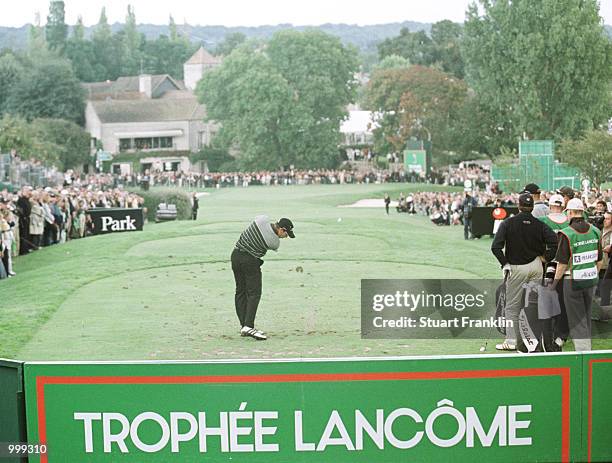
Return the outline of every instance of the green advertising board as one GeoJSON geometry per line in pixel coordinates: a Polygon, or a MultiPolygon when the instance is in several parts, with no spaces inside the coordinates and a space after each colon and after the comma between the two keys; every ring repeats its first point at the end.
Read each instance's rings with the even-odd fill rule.
{"type": "Polygon", "coordinates": [[[428,168],[427,163],[427,154],[425,150],[413,150],[407,149],[404,153],[404,165],[407,171],[411,172],[410,171],[418,173],[426,173],[428,168]]]}
{"type": "Polygon", "coordinates": [[[606,403],[612,378],[612,351],[588,358],[580,354],[375,359],[217,362],[205,363],[25,363],[26,405],[29,443],[46,443],[49,453],[29,458],[41,462],[107,461],[316,462],[366,462],[437,461],[450,458],[454,461],[571,461],[575,460],[610,461],[612,457],[608,434],[612,410],[606,403]],[[589,403],[589,414],[583,413],[584,403],[589,403]],[[591,368],[592,376],[582,373],[591,368]]]}

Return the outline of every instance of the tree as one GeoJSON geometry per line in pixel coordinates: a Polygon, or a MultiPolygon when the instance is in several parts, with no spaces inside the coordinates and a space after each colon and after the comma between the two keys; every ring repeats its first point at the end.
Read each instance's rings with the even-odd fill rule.
{"type": "Polygon", "coordinates": [[[170,40],[166,35],[161,35],[155,40],[144,41],[142,53],[143,57],[144,71],[153,74],[168,74],[177,79],[183,79],[183,65],[196,50],[197,44],[192,44],[180,37],[175,40],[170,40]]]}
{"type": "Polygon", "coordinates": [[[78,167],[83,164],[87,163],[90,159],[90,136],[88,132],[73,122],[61,119],[37,119],[33,121],[33,128],[39,139],[51,144],[55,145],[54,153],[55,163],[59,169],[65,170],[78,167]]]}
{"type": "Polygon", "coordinates": [[[135,75],[139,73],[141,61],[141,54],[140,50],[142,39],[140,34],[137,29],[134,8],[129,4],[126,18],[126,22],[123,31],[123,60],[121,68],[121,73],[124,75],[135,75]]]}
{"type": "Polygon", "coordinates": [[[66,44],[65,55],[71,61],[73,69],[77,78],[83,82],[90,82],[95,81],[97,76],[92,61],[94,59],[94,48],[92,42],[84,39],[84,28],[82,18],[83,17],[79,16],[73,30],[72,36],[68,40],[66,44]]]}
{"type": "Polygon", "coordinates": [[[172,15],[170,15],[169,18],[169,37],[171,41],[176,41],[178,38],[177,26],[172,15]]]}
{"type": "Polygon", "coordinates": [[[9,115],[5,115],[0,121],[0,151],[8,151],[14,148],[23,158],[30,159],[36,159],[52,165],[59,165],[59,147],[45,138],[40,132],[39,127],[29,122],[22,118],[9,115]]]}
{"type": "Polygon", "coordinates": [[[612,136],[604,130],[591,130],[585,132],[582,137],[576,140],[565,139],[560,145],[558,152],[561,161],[566,162],[570,165],[579,169],[591,182],[594,186],[598,187],[608,179],[611,174],[610,169],[612,165],[612,136]]]}
{"type": "Polygon", "coordinates": [[[367,107],[376,114],[379,127],[375,131],[375,150],[385,153],[402,151],[408,139],[413,135],[423,139],[431,137],[436,152],[456,150],[457,127],[459,123],[461,111],[467,96],[467,86],[463,81],[434,68],[415,65],[408,68],[380,69],[375,71],[368,85],[366,100],[367,107]]]}
{"type": "Polygon", "coordinates": [[[589,128],[596,127],[605,120],[610,107],[610,87],[612,72],[612,44],[604,34],[596,0],[523,0],[519,1],[501,0],[493,2],[481,0],[483,15],[479,13],[478,5],[472,4],[468,10],[462,44],[468,82],[475,91],[480,102],[486,106],[486,113],[495,119],[491,126],[494,130],[483,135],[493,138],[516,140],[525,133],[531,139],[574,138],[589,128]]]}
{"type": "Polygon", "coordinates": [[[96,58],[95,62],[92,62],[96,81],[103,81],[109,79],[114,80],[120,75],[122,55],[122,45],[121,40],[117,41],[113,35],[106,16],[105,8],[103,6],[99,20],[93,31],[92,43],[93,47],[93,54],[96,58]]]}
{"type": "Polygon", "coordinates": [[[47,17],[47,23],[45,29],[45,34],[46,40],[50,49],[58,51],[58,53],[63,54],[66,44],[68,33],[68,27],[65,22],[65,8],[63,0],[50,0],[49,14],[47,17]]]}
{"type": "Polygon", "coordinates": [[[36,12],[34,24],[29,26],[28,31],[28,39],[27,54],[30,59],[35,60],[39,59],[42,56],[48,56],[48,46],[45,37],[44,31],[40,23],[40,14],[36,12]]]}
{"type": "Polygon", "coordinates": [[[220,122],[222,126],[219,139],[239,146],[243,167],[274,169],[292,164],[298,167],[326,167],[336,164],[340,139],[339,126],[346,113],[346,105],[354,100],[356,85],[353,77],[358,67],[356,51],[343,46],[338,39],[318,31],[283,31],[274,35],[265,47],[257,47],[251,43],[240,46],[225,59],[223,65],[205,75],[198,85],[197,94],[207,108],[209,119],[220,122]]]}
{"type": "Polygon", "coordinates": [[[396,55],[388,55],[379,62],[375,67],[375,69],[397,69],[406,68],[410,67],[410,61],[402,56],[396,55]]]}
{"type": "Polygon", "coordinates": [[[19,82],[12,87],[5,104],[6,111],[29,120],[37,118],[57,118],[69,120],[80,124],[84,123],[84,92],[72,69],[70,64],[67,60],[59,59],[54,59],[35,64],[23,77],[19,82]]]}
{"type": "Polygon", "coordinates": [[[20,81],[24,73],[24,68],[20,61],[15,56],[15,55],[10,52],[0,56],[0,114],[4,113],[4,106],[11,89],[16,83],[20,81]]]}
{"type": "Polygon", "coordinates": [[[433,63],[432,48],[433,46],[431,38],[423,31],[411,32],[406,28],[402,28],[398,37],[388,38],[381,42],[378,46],[379,56],[381,60],[388,56],[395,55],[408,59],[410,63],[424,65],[429,65],[433,63]]]}
{"type": "Polygon", "coordinates": [[[234,49],[246,41],[246,36],[242,33],[238,32],[234,32],[226,35],[223,41],[219,43],[215,50],[214,54],[218,56],[220,55],[224,56],[228,56],[234,49]]]}
{"type": "Polygon", "coordinates": [[[432,62],[440,66],[443,71],[462,79],[464,78],[464,64],[460,48],[463,32],[463,28],[461,24],[454,23],[448,19],[432,24],[431,35],[433,44],[432,51],[432,62]]]}

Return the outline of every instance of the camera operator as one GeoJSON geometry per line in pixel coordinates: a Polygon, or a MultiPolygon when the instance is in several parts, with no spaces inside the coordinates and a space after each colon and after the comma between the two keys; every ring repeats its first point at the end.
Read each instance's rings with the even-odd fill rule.
{"type": "Polygon", "coordinates": [[[598,200],[596,203],[595,208],[592,214],[588,218],[588,222],[602,231],[604,227],[604,215],[607,210],[607,206],[606,202],[602,200],[598,200]]]}

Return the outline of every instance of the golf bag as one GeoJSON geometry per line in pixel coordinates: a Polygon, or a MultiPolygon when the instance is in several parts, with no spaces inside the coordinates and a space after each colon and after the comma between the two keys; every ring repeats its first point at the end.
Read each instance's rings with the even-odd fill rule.
{"type": "Polygon", "coordinates": [[[559,349],[553,341],[552,330],[552,318],[560,314],[560,305],[556,291],[551,290],[537,282],[531,282],[524,285],[524,304],[519,316],[519,325],[518,329],[517,350],[524,353],[531,352],[545,352],[558,351],[559,349]]]}
{"type": "MultiPolygon", "coordinates": [[[[506,313],[506,295],[507,281],[509,276],[509,272],[505,272],[504,279],[501,285],[497,288],[496,293],[496,307],[495,318],[496,320],[505,319],[506,313]]],[[[506,329],[505,324],[501,323],[497,325],[497,329],[502,335],[506,335],[506,329]]]]}

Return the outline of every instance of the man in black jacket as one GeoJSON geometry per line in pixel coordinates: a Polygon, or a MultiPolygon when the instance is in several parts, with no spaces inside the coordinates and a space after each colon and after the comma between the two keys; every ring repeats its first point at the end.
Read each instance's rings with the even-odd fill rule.
{"type": "Polygon", "coordinates": [[[16,204],[17,206],[17,213],[19,217],[20,248],[19,253],[21,255],[27,254],[31,248],[31,240],[29,232],[30,224],[31,205],[30,203],[31,189],[28,187],[23,187],[16,204]]]}
{"type": "Polygon", "coordinates": [[[512,322],[512,327],[507,330],[505,341],[495,347],[499,350],[515,350],[518,337],[518,321],[521,308],[523,304],[523,285],[531,281],[540,281],[543,276],[543,262],[552,261],[555,255],[557,244],[557,236],[548,225],[533,217],[534,199],[530,193],[522,193],[519,198],[519,214],[503,221],[499,227],[491,247],[492,252],[498,260],[504,273],[508,272],[506,308],[506,318],[512,322]]]}

